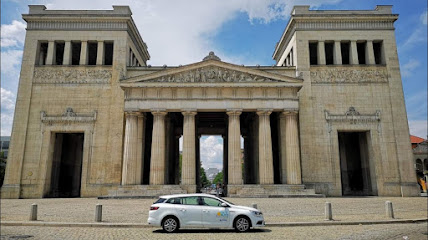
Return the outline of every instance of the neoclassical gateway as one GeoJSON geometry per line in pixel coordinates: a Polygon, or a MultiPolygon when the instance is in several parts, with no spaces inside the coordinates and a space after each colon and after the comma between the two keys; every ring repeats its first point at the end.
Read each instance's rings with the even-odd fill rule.
{"type": "Polygon", "coordinates": [[[221,135],[224,140],[224,158],[223,162],[225,189],[229,196],[340,196],[351,195],[414,196],[418,194],[397,52],[394,29],[398,15],[391,12],[391,6],[377,6],[374,10],[352,11],[311,11],[308,6],[294,6],[287,26],[273,53],[276,66],[244,66],[224,62],[212,52],[199,62],[176,67],[147,65],[150,55],[127,6],[113,6],[113,10],[68,11],[60,10],[46,10],[46,6],[32,5],[23,17],[28,24],[5,183],[1,191],[3,198],[84,197],[105,196],[153,196],[162,194],[200,191],[199,174],[200,160],[199,139],[201,135],[221,135]],[[181,164],[179,142],[182,136],[183,140],[181,164]],[[240,145],[241,137],[245,140],[243,153],[240,145]]]}

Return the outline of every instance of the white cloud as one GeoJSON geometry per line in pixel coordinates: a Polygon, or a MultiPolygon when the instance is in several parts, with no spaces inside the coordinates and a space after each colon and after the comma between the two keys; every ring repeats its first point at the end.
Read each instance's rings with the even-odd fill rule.
{"type": "Polygon", "coordinates": [[[11,50],[3,51],[2,49],[1,54],[1,70],[2,74],[5,74],[9,76],[16,76],[16,78],[18,78],[19,72],[19,68],[21,64],[21,62],[23,51],[21,50],[11,50]]]}
{"type": "Polygon", "coordinates": [[[25,23],[20,21],[15,20],[10,24],[5,24],[1,25],[1,47],[20,46],[22,46],[24,42],[25,38],[25,31],[26,25],[25,23]]]}
{"type": "Polygon", "coordinates": [[[9,136],[11,135],[11,131],[13,120],[13,113],[3,113],[2,111],[1,116],[1,136],[9,136]]]}
{"type": "Polygon", "coordinates": [[[14,94],[10,91],[7,90],[3,88],[1,88],[1,106],[2,110],[5,109],[10,110],[14,110],[15,104],[15,94],[14,94]]]}
{"type": "Polygon", "coordinates": [[[424,10],[426,11],[420,16],[420,18],[422,22],[422,24],[427,25],[428,11],[428,10],[424,10]]]}
{"type": "Polygon", "coordinates": [[[428,138],[428,133],[427,124],[428,124],[427,120],[413,120],[415,121],[410,120],[409,123],[410,134],[416,136],[426,139],[428,138]]]}
{"type": "Polygon", "coordinates": [[[223,142],[222,137],[218,136],[203,136],[200,140],[200,158],[202,166],[206,169],[211,168],[216,168],[220,170],[220,172],[223,168],[223,142]]]}
{"type": "Polygon", "coordinates": [[[414,59],[410,59],[407,63],[401,66],[401,73],[403,77],[408,77],[412,75],[413,70],[420,66],[420,62],[418,60],[414,59]]]}

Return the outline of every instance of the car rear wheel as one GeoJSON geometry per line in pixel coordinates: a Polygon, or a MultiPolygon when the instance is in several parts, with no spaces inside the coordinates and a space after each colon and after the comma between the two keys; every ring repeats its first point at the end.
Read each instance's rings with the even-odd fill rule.
{"type": "Polygon", "coordinates": [[[174,217],[172,216],[168,216],[163,220],[162,225],[163,230],[168,233],[176,232],[179,228],[178,220],[174,217]]]}
{"type": "Polygon", "coordinates": [[[235,221],[235,222],[234,226],[236,231],[241,232],[247,232],[250,228],[250,221],[247,217],[241,216],[239,216],[235,221]]]}

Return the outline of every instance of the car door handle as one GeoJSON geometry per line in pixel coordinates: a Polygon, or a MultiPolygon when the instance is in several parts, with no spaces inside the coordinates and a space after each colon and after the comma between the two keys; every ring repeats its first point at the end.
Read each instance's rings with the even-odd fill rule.
{"type": "Polygon", "coordinates": [[[203,212],[207,212],[206,213],[210,211],[208,210],[203,210],[203,212]]]}
{"type": "Polygon", "coordinates": [[[185,212],[187,210],[183,209],[180,209],[180,211],[185,212]]]}

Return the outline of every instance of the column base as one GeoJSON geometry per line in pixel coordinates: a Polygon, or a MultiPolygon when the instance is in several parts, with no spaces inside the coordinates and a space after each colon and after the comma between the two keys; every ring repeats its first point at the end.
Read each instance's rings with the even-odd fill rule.
{"type": "Polygon", "coordinates": [[[1,189],[1,198],[4,199],[19,199],[20,195],[20,184],[5,184],[7,185],[3,185],[1,189]]]}
{"type": "Polygon", "coordinates": [[[197,187],[196,185],[180,185],[180,187],[184,190],[188,192],[186,193],[196,193],[197,187]]]}

